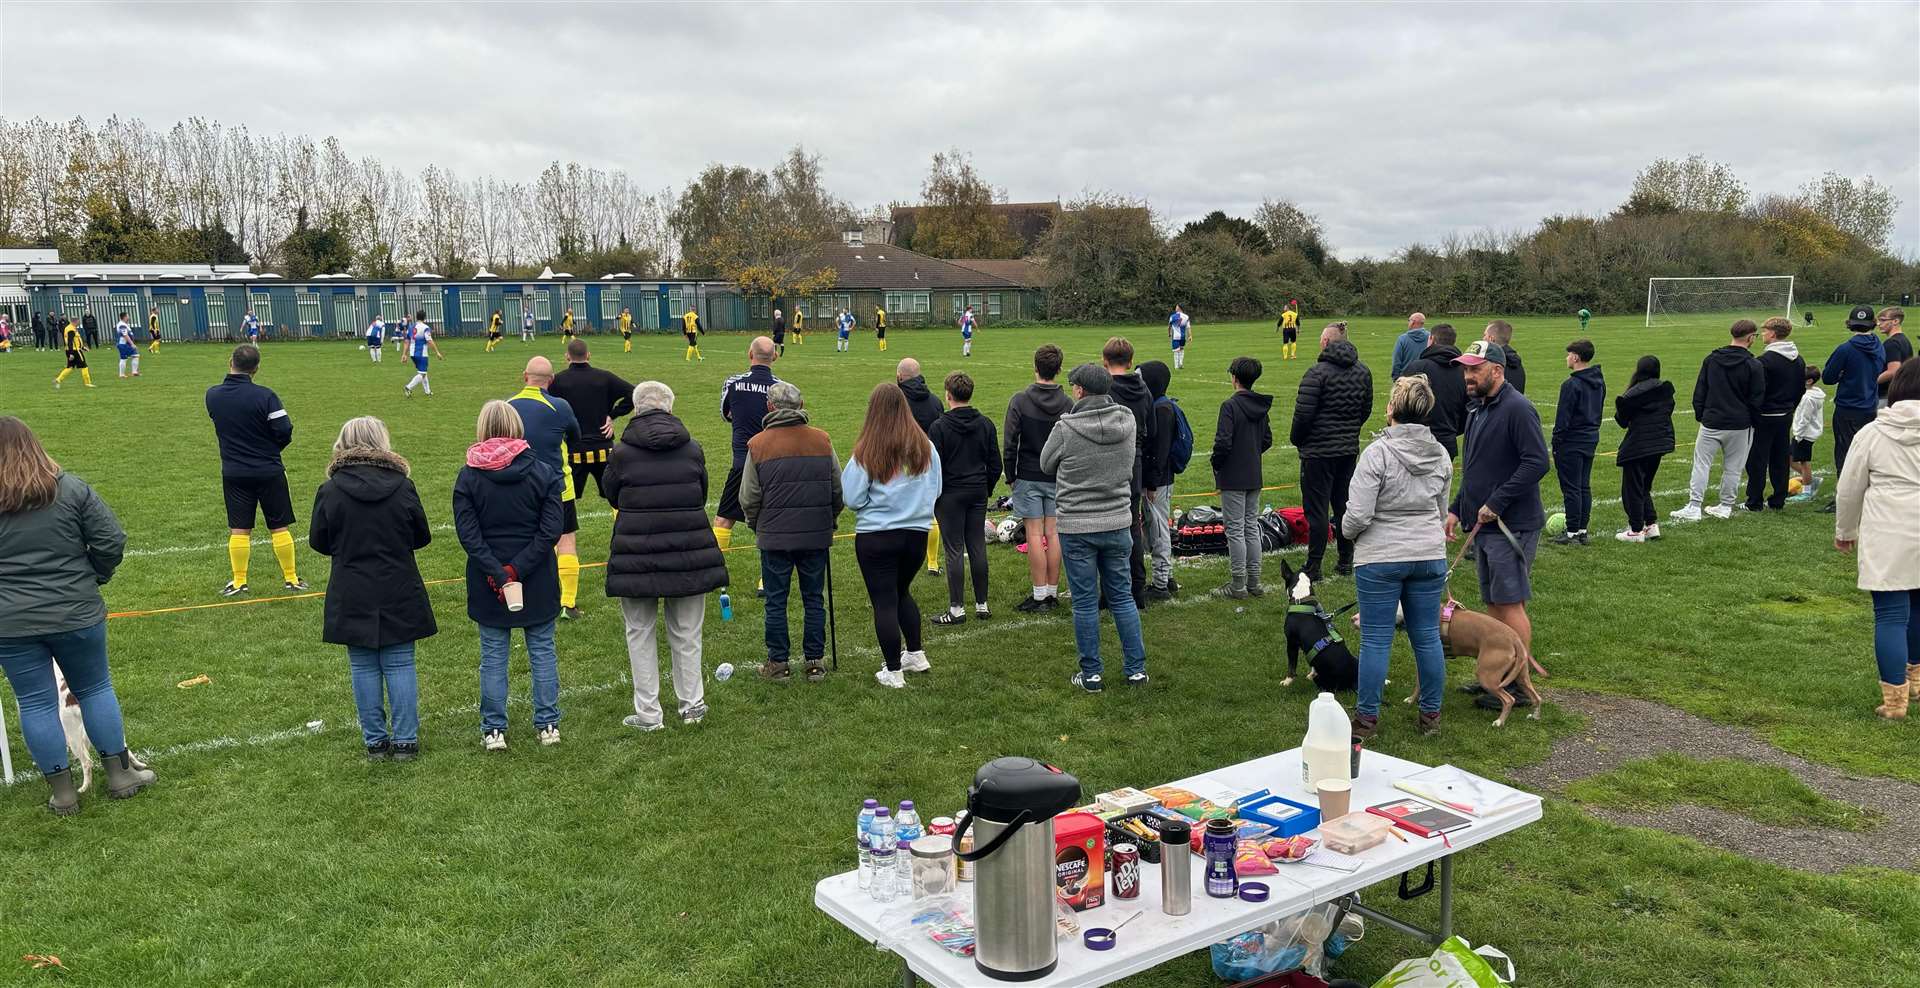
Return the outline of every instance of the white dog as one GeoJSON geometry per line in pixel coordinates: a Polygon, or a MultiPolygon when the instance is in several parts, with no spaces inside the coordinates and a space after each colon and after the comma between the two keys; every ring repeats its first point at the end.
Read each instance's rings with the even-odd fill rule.
{"type": "MultiPolygon", "coordinates": [[[[78,700],[69,687],[63,674],[56,664],[55,671],[60,716],[70,760],[70,769],[77,769],[81,778],[75,791],[83,793],[89,789],[92,778],[96,752],[86,730],[78,700]]],[[[129,760],[134,768],[144,770],[147,766],[129,750],[129,760]]]]}

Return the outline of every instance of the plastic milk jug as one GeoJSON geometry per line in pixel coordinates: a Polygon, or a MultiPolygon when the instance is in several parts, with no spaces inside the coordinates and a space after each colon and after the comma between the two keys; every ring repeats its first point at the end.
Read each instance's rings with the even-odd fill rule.
{"type": "Polygon", "coordinates": [[[1351,726],[1347,713],[1332,693],[1322,692],[1310,705],[1308,727],[1301,747],[1302,765],[1302,785],[1310,793],[1315,791],[1319,781],[1323,779],[1349,780],[1351,764],[1351,726]]]}

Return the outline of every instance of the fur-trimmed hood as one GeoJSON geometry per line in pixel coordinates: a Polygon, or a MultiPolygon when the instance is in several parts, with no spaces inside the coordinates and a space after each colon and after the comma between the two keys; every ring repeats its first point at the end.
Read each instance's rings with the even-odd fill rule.
{"type": "Polygon", "coordinates": [[[348,466],[363,465],[396,471],[405,476],[410,476],[410,464],[403,458],[393,452],[367,449],[350,449],[337,453],[326,469],[326,474],[330,477],[338,471],[348,466]]]}
{"type": "Polygon", "coordinates": [[[328,481],[349,497],[360,502],[379,502],[391,497],[408,482],[409,466],[406,460],[391,452],[356,449],[338,453],[327,469],[328,481]]]}

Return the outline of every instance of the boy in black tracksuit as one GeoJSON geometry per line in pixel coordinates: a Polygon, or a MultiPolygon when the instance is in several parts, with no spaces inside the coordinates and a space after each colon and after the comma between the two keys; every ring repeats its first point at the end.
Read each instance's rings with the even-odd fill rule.
{"type": "Polygon", "coordinates": [[[1795,344],[1788,339],[1792,330],[1791,321],[1783,317],[1772,317],[1762,325],[1762,338],[1766,348],[1758,360],[1763,380],[1763,395],[1753,428],[1753,439],[1746,464],[1747,484],[1745,507],[1754,513],[1767,508],[1782,510],[1786,502],[1791,446],[1792,417],[1805,393],[1806,365],[1795,344]],[[1772,495],[1763,501],[1762,496],[1769,478],[1772,483],[1772,495]]]}
{"type": "Polygon", "coordinates": [[[975,388],[971,377],[963,372],[950,373],[944,382],[948,411],[934,422],[927,433],[940,458],[943,486],[935,506],[944,551],[949,598],[948,612],[931,619],[935,625],[956,625],[965,622],[962,558],[963,548],[970,566],[977,619],[988,619],[988,565],[985,536],[985,507],[1004,467],[997,432],[992,421],[969,404],[975,388]]]}
{"type": "Polygon", "coordinates": [[[1702,362],[1691,401],[1699,427],[1695,443],[1687,506],[1669,515],[1679,521],[1699,521],[1703,515],[1724,519],[1730,517],[1753,434],[1753,426],[1764,397],[1764,384],[1759,365],[1749,351],[1757,328],[1750,320],[1741,319],[1730,327],[1731,343],[1713,350],[1702,362]],[[1715,453],[1724,455],[1718,505],[1703,506],[1715,453]]]}
{"type": "Polygon", "coordinates": [[[1583,339],[1571,342],[1566,349],[1570,375],[1561,386],[1551,444],[1552,455],[1563,498],[1566,529],[1552,540],[1555,545],[1588,544],[1588,526],[1592,507],[1591,472],[1596,453],[1605,397],[1605,386],[1601,368],[1591,364],[1595,351],[1591,341],[1583,339]]]}

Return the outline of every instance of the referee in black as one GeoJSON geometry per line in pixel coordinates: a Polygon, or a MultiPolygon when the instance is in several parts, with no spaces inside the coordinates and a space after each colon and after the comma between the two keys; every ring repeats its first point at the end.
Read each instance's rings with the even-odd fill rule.
{"type": "Polygon", "coordinates": [[[609,454],[615,438],[614,421],[633,412],[633,385],[612,372],[590,366],[590,354],[586,340],[575,338],[566,345],[567,367],[556,375],[547,389],[549,394],[562,398],[571,406],[581,426],[578,447],[569,447],[569,469],[576,502],[583,497],[587,478],[593,477],[593,491],[605,499],[601,485],[609,454]]]}
{"type": "Polygon", "coordinates": [[[271,532],[271,547],[284,575],[284,590],[305,591],[309,586],[297,576],[293,538],[289,530],[295,519],[280,452],[291,443],[293,425],[275,392],[253,382],[262,358],[257,346],[242,343],[231,352],[229,372],[221,383],[207,390],[204,403],[215,430],[221,461],[223,494],[230,531],[228,550],[233,577],[220,593],[230,598],[247,592],[251,536],[257,509],[271,532]]]}

